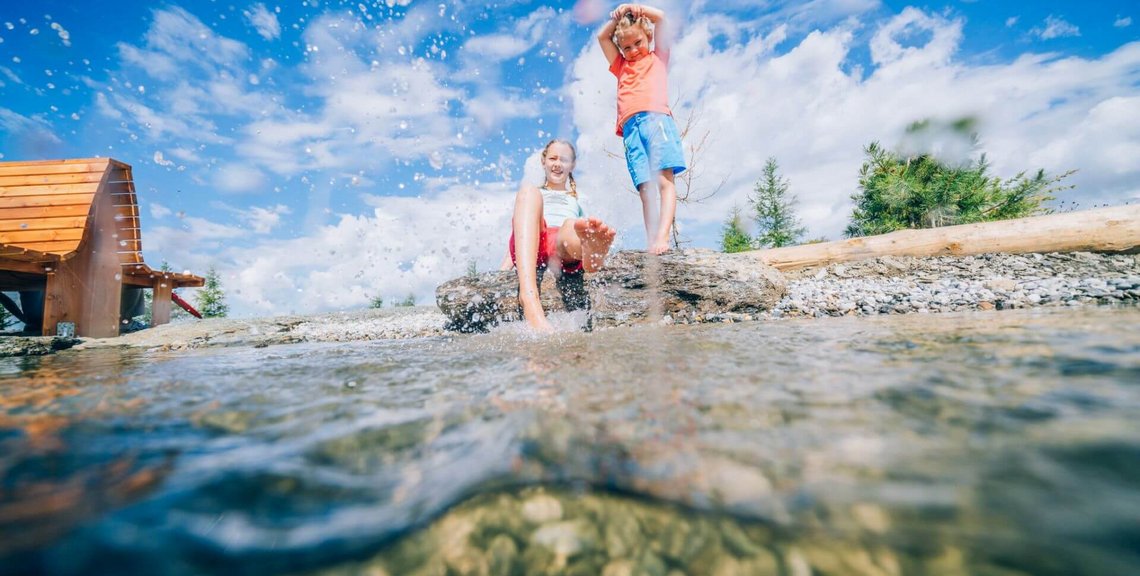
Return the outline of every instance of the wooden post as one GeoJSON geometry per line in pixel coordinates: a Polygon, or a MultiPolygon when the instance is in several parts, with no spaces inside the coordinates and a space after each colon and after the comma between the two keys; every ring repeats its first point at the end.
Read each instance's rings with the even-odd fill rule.
{"type": "Polygon", "coordinates": [[[56,268],[46,273],[45,292],[43,302],[43,311],[41,332],[42,336],[55,336],[57,323],[63,321],[75,321],[68,314],[70,304],[68,295],[63,285],[63,278],[68,275],[61,276],[56,268]]]}
{"type": "Polygon", "coordinates": [[[1017,219],[917,230],[904,230],[876,236],[861,237],[837,241],[739,253],[741,257],[759,260],[780,270],[785,270],[886,256],[962,256],[989,253],[1036,253],[1081,251],[1102,252],[1131,252],[1140,249],[1140,205],[1125,205],[1091,210],[1017,219]]]}
{"type": "Polygon", "coordinates": [[[160,276],[155,279],[153,287],[151,319],[151,327],[169,323],[171,319],[172,301],[171,295],[173,287],[171,279],[160,276]]]}

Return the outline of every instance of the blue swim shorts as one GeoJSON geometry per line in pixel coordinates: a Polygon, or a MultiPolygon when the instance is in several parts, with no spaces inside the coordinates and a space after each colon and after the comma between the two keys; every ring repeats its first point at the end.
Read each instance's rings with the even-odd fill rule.
{"type": "Polygon", "coordinates": [[[656,171],[672,169],[674,174],[679,174],[686,170],[681,139],[675,121],[670,115],[654,112],[640,112],[630,117],[623,125],[623,137],[628,171],[636,187],[650,181],[656,171]]]}

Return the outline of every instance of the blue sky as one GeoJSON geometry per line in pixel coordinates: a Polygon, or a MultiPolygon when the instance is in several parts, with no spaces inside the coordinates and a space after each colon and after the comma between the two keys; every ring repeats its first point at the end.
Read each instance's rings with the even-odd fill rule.
{"type": "MultiPolygon", "coordinates": [[[[620,248],[644,248],[639,204],[629,185],[613,129],[614,85],[593,35],[612,4],[599,2],[330,2],[70,2],[47,0],[0,9],[0,160],[110,156],[133,165],[141,209],[146,260],[200,273],[212,265],[220,271],[234,313],[256,315],[358,308],[377,294],[392,302],[410,295],[431,303],[435,285],[463,273],[472,260],[482,271],[496,266],[506,246],[512,197],[520,181],[538,181],[537,149],[554,135],[571,139],[579,148],[578,176],[586,209],[618,227],[620,248]]],[[[720,225],[734,204],[743,206],[767,156],[777,157],[811,236],[838,239],[846,222],[864,145],[873,140],[898,147],[905,125],[920,119],[979,118],[981,146],[1001,176],[1042,168],[1054,174],[1077,169],[1064,199],[1083,207],[1140,200],[1140,21],[1136,1],[949,1],[920,3],[868,0],[662,2],[677,31],[669,79],[678,124],[691,126],[687,143],[706,142],[693,157],[692,196],[716,195],[678,209],[681,234],[694,247],[715,247],[720,225]]],[[[933,150],[954,150],[951,142],[926,142],[933,150]]]]}

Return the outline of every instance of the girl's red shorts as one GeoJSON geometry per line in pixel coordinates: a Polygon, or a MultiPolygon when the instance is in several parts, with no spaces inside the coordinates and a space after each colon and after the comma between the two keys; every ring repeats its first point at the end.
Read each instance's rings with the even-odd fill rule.
{"type": "MultiPolygon", "coordinates": [[[[544,219],[540,227],[536,267],[545,268],[549,259],[557,253],[557,241],[559,226],[547,226],[544,219]]],[[[580,261],[562,262],[563,273],[573,273],[583,269],[580,261]]],[[[518,267],[515,246],[515,238],[512,231],[509,243],[509,249],[512,261],[518,267]]]]}

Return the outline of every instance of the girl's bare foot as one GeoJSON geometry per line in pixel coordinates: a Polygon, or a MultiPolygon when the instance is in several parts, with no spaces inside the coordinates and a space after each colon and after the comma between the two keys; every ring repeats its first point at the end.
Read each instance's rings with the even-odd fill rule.
{"type": "Polygon", "coordinates": [[[542,333],[553,332],[555,328],[549,323],[539,301],[534,303],[523,303],[522,305],[524,318],[531,330],[542,333]]]}
{"type": "Polygon", "coordinates": [[[617,232],[596,217],[591,217],[576,220],[573,225],[581,243],[583,268],[587,272],[594,272],[602,268],[606,256],[617,232]]]}
{"type": "Polygon", "coordinates": [[[655,255],[659,255],[669,251],[670,250],[668,240],[657,240],[648,246],[647,251],[651,254],[655,255]]]}

